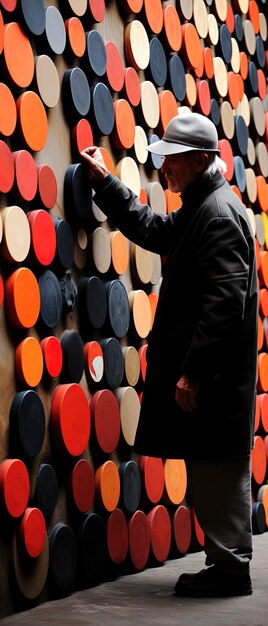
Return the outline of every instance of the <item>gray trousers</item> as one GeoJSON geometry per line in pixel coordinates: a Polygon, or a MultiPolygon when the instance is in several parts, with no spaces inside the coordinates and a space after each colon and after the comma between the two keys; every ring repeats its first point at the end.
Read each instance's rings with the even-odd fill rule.
{"type": "Polygon", "coordinates": [[[190,490],[196,515],[205,535],[205,541],[206,565],[216,564],[225,572],[239,575],[249,573],[249,566],[252,555],[251,500],[250,458],[236,458],[234,459],[199,460],[192,460],[187,464],[190,490]]]}

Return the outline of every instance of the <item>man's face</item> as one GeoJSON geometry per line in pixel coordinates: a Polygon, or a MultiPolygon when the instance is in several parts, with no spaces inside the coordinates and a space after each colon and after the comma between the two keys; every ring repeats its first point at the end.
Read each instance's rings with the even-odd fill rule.
{"type": "Polygon", "coordinates": [[[173,192],[183,192],[186,188],[196,177],[200,170],[197,165],[198,155],[196,152],[186,152],[178,154],[170,155],[165,157],[161,169],[162,173],[164,174],[168,184],[168,188],[173,192]]]}

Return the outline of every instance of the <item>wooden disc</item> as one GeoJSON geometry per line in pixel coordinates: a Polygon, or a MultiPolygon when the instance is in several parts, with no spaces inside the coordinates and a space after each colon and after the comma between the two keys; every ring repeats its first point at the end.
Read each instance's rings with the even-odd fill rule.
{"type": "Polygon", "coordinates": [[[116,389],[115,394],[119,403],[120,412],[121,428],[122,434],[125,441],[129,446],[133,446],[134,442],[139,419],[140,409],[140,401],[137,393],[133,387],[129,386],[130,387],[123,387],[116,389]]]}
{"type": "Polygon", "coordinates": [[[248,93],[254,96],[258,93],[258,77],[256,64],[252,61],[248,61],[248,68],[247,85],[248,93]]]}
{"type": "Polygon", "coordinates": [[[88,443],[90,432],[90,412],[87,398],[82,388],[76,383],[58,385],[54,391],[52,396],[51,409],[51,425],[53,440],[59,452],[63,454],[68,454],[75,457],[83,453],[88,443]],[[79,423],[76,418],[77,411],[79,411],[79,423]]]}
{"type": "Polygon", "coordinates": [[[13,12],[15,9],[17,4],[17,0],[1,0],[1,4],[4,9],[8,12],[13,12]]]}
{"type": "Polygon", "coordinates": [[[117,506],[119,500],[120,494],[120,482],[119,475],[117,467],[113,461],[108,460],[98,468],[95,474],[95,491],[98,505],[103,509],[109,512],[113,511],[117,506]]]}
{"type": "Polygon", "coordinates": [[[119,149],[129,149],[133,146],[134,142],[135,134],[135,120],[133,112],[131,107],[127,100],[123,99],[119,99],[114,102],[114,106],[115,122],[113,131],[112,136],[112,140],[115,146],[119,149]]]}
{"type": "Polygon", "coordinates": [[[198,33],[194,25],[190,23],[182,25],[182,42],[181,53],[188,69],[195,68],[199,67],[202,57],[202,50],[198,33]]]}
{"type": "Polygon", "coordinates": [[[235,125],[233,112],[231,104],[227,101],[224,101],[220,106],[220,117],[221,125],[223,132],[224,136],[229,140],[233,138],[235,130],[235,125]]]}
{"type": "Polygon", "coordinates": [[[187,477],[185,463],[183,460],[166,460],[164,464],[164,471],[165,485],[166,497],[169,502],[177,505],[181,503],[185,496],[186,489],[187,483],[187,477]]]}
{"type": "Polygon", "coordinates": [[[182,40],[182,36],[180,19],[176,8],[171,5],[169,5],[164,8],[163,17],[163,22],[164,40],[167,48],[168,47],[173,51],[178,52],[181,46],[182,40]]]}
{"type": "Polygon", "coordinates": [[[61,522],[57,522],[50,531],[49,536],[50,562],[49,572],[53,587],[65,593],[72,589],[75,577],[77,562],[77,544],[75,536],[72,530],[68,525],[61,522]]]}
{"type": "Polygon", "coordinates": [[[252,166],[254,165],[256,160],[255,147],[253,141],[251,137],[249,137],[248,141],[248,145],[247,158],[250,165],[252,166]]]}
{"type": "Polygon", "coordinates": [[[58,55],[62,54],[65,48],[66,44],[66,34],[65,25],[61,14],[59,10],[54,6],[48,6],[46,9],[46,24],[45,29],[47,41],[52,51],[53,52],[58,55]]]}
{"type": "Polygon", "coordinates": [[[80,117],[84,117],[88,114],[90,106],[91,96],[88,80],[82,69],[78,67],[74,67],[74,68],[66,70],[64,74],[62,86],[63,102],[66,114],[67,117],[72,121],[74,121],[80,117]]]}
{"type": "Polygon", "coordinates": [[[150,42],[150,60],[148,70],[149,77],[157,87],[161,87],[165,84],[167,77],[167,63],[164,49],[160,41],[157,37],[153,37],[150,42]]]}
{"type": "Polygon", "coordinates": [[[249,0],[235,0],[235,6],[237,10],[241,13],[245,15],[248,13],[249,4],[249,0]]]}
{"type": "Polygon", "coordinates": [[[94,263],[96,268],[101,274],[105,274],[109,270],[111,263],[111,248],[109,236],[106,230],[101,226],[99,226],[94,230],[92,238],[92,254],[94,263]]]}
{"type": "Polygon", "coordinates": [[[97,442],[103,452],[110,454],[116,449],[120,435],[120,415],[119,406],[116,398],[110,390],[104,389],[96,392],[92,397],[90,407],[91,408],[92,422],[97,442]]]}
{"type": "Polygon", "coordinates": [[[20,9],[24,23],[28,31],[33,35],[38,36],[42,35],[45,29],[45,20],[46,22],[45,13],[45,8],[43,0],[21,0],[20,5],[20,9]]]}
{"type": "Polygon", "coordinates": [[[250,124],[250,105],[246,94],[245,92],[237,108],[236,112],[244,118],[245,123],[248,128],[250,124]]]}
{"type": "Polygon", "coordinates": [[[245,46],[246,44],[246,49],[249,55],[253,56],[255,54],[256,48],[256,38],[254,30],[254,27],[250,19],[246,19],[243,23],[244,36],[245,46]]]}
{"type": "Polygon", "coordinates": [[[86,59],[85,70],[90,78],[100,77],[104,75],[106,71],[107,63],[107,57],[106,48],[103,40],[100,34],[95,30],[91,30],[86,33],[86,59]]]}
{"type": "Polygon", "coordinates": [[[209,13],[208,18],[208,34],[207,39],[209,44],[215,46],[218,44],[219,36],[219,29],[217,20],[215,16],[211,13],[209,13]]]}
{"type": "Polygon", "coordinates": [[[147,138],[144,129],[140,126],[135,126],[134,148],[136,158],[139,163],[144,164],[147,160],[148,156],[147,145],[148,147],[147,138]]]}
{"type": "Polygon", "coordinates": [[[95,483],[93,471],[88,461],[84,459],[80,459],[75,465],[72,470],[70,480],[71,492],[73,501],[77,509],[82,513],[88,512],[92,505],[94,500],[95,487],[95,483]]]}
{"type": "Polygon", "coordinates": [[[195,0],[193,4],[193,18],[195,26],[200,38],[205,39],[208,33],[208,14],[206,5],[204,0],[195,0]]]}
{"type": "Polygon", "coordinates": [[[138,197],[141,189],[140,173],[137,165],[135,161],[130,157],[125,157],[119,161],[116,165],[116,176],[130,189],[131,189],[138,197]]]}
{"type": "Polygon", "coordinates": [[[111,246],[112,264],[115,271],[118,275],[123,275],[127,271],[129,255],[128,248],[128,244],[126,239],[123,234],[119,231],[111,231],[109,234],[110,242],[111,246]]]}
{"type": "Polygon", "coordinates": [[[15,167],[15,180],[16,190],[17,194],[20,199],[28,201],[33,200],[36,194],[37,190],[38,177],[36,163],[31,154],[26,150],[21,150],[13,152],[13,156],[15,167]]]}
{"type": "Polygon", "coordinates": [[[125,515],[120,509],[116,508],[110,515],[107,522],[107,538],[108,550],[111,561],[117,565],[119,565],[123,563],[127,555],[128,547],[128,528],[125,515]]]}
{"type": "Polygon", "coordinates": [[[160,213],[166,214],[166,198],[165,193],[161,184],[157,181],[153,182],[146,183],[145,189],[148,197],[148,201],[153,211],[160,213]]]}
{"type": "Polygon", "coordinates": [[[264,73],[262,69],[258,69],[257,71],[258,77],[258,91],[259,95],[262,100],[265,100],[266,94],[266,78],[264,73]]]}
{"type": "MultiPolygon", "coordinates": [[[[240,53],[238,44],[237,40],[233,37],[231,39],[232,52],[231,61],[231,66],[233,71],[237,74],[240,70],[240,53]]],[[[228,6],[230,6],[229,3],[228,6]]]]}
{"type": "Polygon", "coordinates": [[[151,280],[152,275],[153,271],[153,257],[151,252],[142,248],[136,244],[131,242],[130,249],[131,267],[135,280],[140,283],[144,284],[148,284],[151,280]]]}
{"type": "Polygon", "coordinates": [[[123,348],[124,361],[125,375],[127,384],[133,387],[137,384],[140,374],[140,362],[138,352],[134,346],[128,346],[123,348]]]}
{"type": "Polygon", "coordinates": [[[12,517],[17,518],[23,514],[27,505],[30,493],[30,484],[28,471],[24,463],[19,459],[5,459],[0,465],[0,496],[5,512],[12,517]]]}
{"type": "Polygon", "coordinates": [[[140,88],[140,84],[139,77],[136,70],[132,66],[124,69],[124,81],[123,94],[129,101],[131,105],[135,107],[139,105],[141,97],[140,88]]]}
{"type": "Polygon", "coordinates": [[[185,77],[186,83],[186,95],[185,100],[188,106],[190,107],[194,107],[196,103],[197,97],[197,92],[196,83],[194,78],[191,73],[187,73],[185,77]]]}
{"type": "Polygon", "coordinates": [[[242,158],[239,156],[234,156],[234,175],[235,181],[241,193],[245,191],[246,186],[245,167],[242,158]]]}
{"type": "Polygon", "coordinates": [[[20,521],[20,524],[18,530],[21,543],[27,554],[32,558],[39,557],[43,549],[46,538],[46,525],[44,517],[41,511],[35,507],[27,507],[20,521]]]}
{"type": "Polygon", "coordinates": [[[158,34],[161,32],[163,25],[163,10],[161,0],[143,0],[144,11],[149,27],[153,33],[158,34]]]}
{"type": "MultiPolygon", "coordinates": [[[[147,168],[151,170],[157,169],[160,170],[162,166],[162,160],[160,156],[152,153],[153,152],[148,152],[148,156],[146,164],[147,168]]],[[[153,133],[152,135],[147,136],[148,145],[150,145],[155,142],[160,140],[160,138],[157,134],[153,133]]],[[[144,197],[143,201],[144,205],[148,203],[148,199],[146,194],[146,198],[144,197]]]]}
{"type": "Polygon", "coordinates": [[[45,211],[41,209],[41,210],[30,211],[27,215],[31,231],[31,242],[33,255],[35,260],[45,266],[50,265],[55,255],[56,249],[56,233],[53,221],[49,214],[45,211]]]}
{"type": "Polygon", "coordinates": [[[47,107],[51,108],[55,107],[58,103],[60,96],[60,81],[57,69],[54,63],[50,57],[44,54],[35,57],[35,73],[37,85],[40,96],[47,107]]]}
{"type": "Polygon", "coordinates": [[[222,139],[224,140],[219,140],[218,145],[220,152],[220,158],[225,162],[227,166],[227,170],[225,174],[225,178],[230,182],[232,180],[234,172],[233,155],[233,151],[230,142],[226,139],[222,139]]]}
{"type": "Polygon", "coordinates": [[[25,88],[29,86],[33,78],[34,72],[34,60],[33,51],[29,40],[22,30],[19,24],[12,22],[5,26],[4,31],[4,42],[3,53],[6,67],[10,77],[15,85],[21,88],[25,88]],[[15,56],[13,51],[16,50],[17,54],[15,56]]]}
{"type": "Polygon", "coordinates": [[[20,382],[34,388],[40,383],[43,372],[43,357],[42,350],[38,341],[33,337],[27,337],[16,347],[15,354],[15,363],[16,373],[20,382]]]}
{"type": "Polygon", "coordinates": [[[113,129],[114,123],[114,110],[112,97],[110,92],[108,88],[102,83],[97,83],[93,88],[91,94],[92,100],[91,111],[93,115],[93,132],[102,135],[110,135],[113,129]]]}
{"type": "Polygon", "coordinates": [[[30,248],[31,238],[29,225],[26,214],[24,212],[19,206],[11,206],[3,209],[1,214],[3,226],[3,239],[1,249],[3,256],[8,260],[12,262],[22,262],[27,256],[30,248]]]}
{"type": "Polygon", "coordinates": [[[265,134],[265,124],[264,105],[262,100],[258,96],[250,99],[250,110],[251,124],[254,131],[257,132],[258,136],[261,137],[265,134]]]}
{"type": "Polygon", "coordinates": [[[257,189],[256,176],[254,170],[251,168],[247,168],[245,169],[246,179],[246,189],[248,198],[251,203],[255,203],[257,196],[257,189]]]}
{"type": "Polygon", "coordinates": [[[72,17],[65,21],[65,26],[68,38],[69,46],[70,50],[76,57],[80,58],[84,55],[86,48],[86,38],[85,33],[82,22],[76,17],[72,17]]]}
{"type": "Polygon", "coordinates": [[[146,125],[150,128],[155,128],[158,124],[160,116],[160,107],[158,95],[155,87],[152,82],[148,81],[143,81],[141,84],[141,109],[144,120],[146,125]]]}
{"type": "Polygon", "coordinates": [[[104,18],[105,14],[105,0],[88,0],[89,9],[93,19],[96,22],[102,22],[104,18]]]}
{"type": "Polygon", "coordinates": [[[17,121],[17,111],[15,101],[13,95],[8,86],[3,83],[0,83],[0,133],[5,136],[11,136],[15,129],[17,121]]]}
{"type": "Polygon", "coordinates": [[[22,595],[28,600],[33,600],[39,596],[45,584],[47,578],[49,565],[49,547],[47,535],[46,535],[43,549],[40,555],[34,559],[31,559],[30,563],[26,560],[25,562],[25,557],[18,544],[18,540],[17,533],[14,533],[14,536],[11,547],[12,553],[11,557],[13,570],[17,585],[22,595]]]}
{"type": "Polygon", "coordinates": [[[220,57],[214,57],[213,61],[214,65],[214,77],[215,85],[218,95],[223,97],[223,98],[227,96],[228,90],[228,83],[227,72],[225,64],[222,58],[220,57]]]}
{"type": "Polygon", "coordinates": [[[232,6],[232,5],[227,2],[227,10],[226,23],[230,33],[233,33],[235,28],[235,21],[234,12],[232,6]]]}
{"type": "Polygon", "coordinates": [[[41,165],[37,165],[38,185],[38,194],[42,203],[46,209],[51,209],[55,206],[57,198],[57,181],[54,173],[51,167],[45,164],[41,165]]]}
{"type": "Polygon", "coordinates": [[[191,541],[192,531],[191,516],[189,508],[182,505],[177,508],[175,512],[172,520],[173,524],[173,530],[175,542],[177,548],[181,554],[185,554],[189,549],[191,541]]]}
{"type": "Polygon", "coordinates": [[[110,86],[113,91],[118,92],[122,90],[124,83],[124,65],[122,57],[118,48],[116,44],[111,41],[107,41],[105,44],[107,59],[106,73],[108,82],[110,86]]]}
{"type": "Polygon", "coordinates": [[[184,100],[186,92],[185,72],[183,64],[180,58],[176,55],[172,55],[169,60],[168,65],[168,84],[176,99],[180,102],[184,100]]]}
{"type": "Polygon", "coordinates": [[[150,293],[148,297],[150,302],[152,317],[152,326],[153,326],[156,310],[158,302],[159,296],[157,293],[150,293]]]}
{"type": "Polygon", "coordinates": [[[217,17],[218,17],[221,22],[225,22],[227,18],[227,0],[215,0],[215,9],[217,17]]]}
{"type": "Polygon", "coordinates": [[[235,126],[235,130],[234,141],[236,146],[237,152],[243,156],[246,156],[247,152],[248,144],[248,138],[249,136],[248,129],[245,122],[244,118],[240,115],[236,115],[234,116],[235,126]]]}
{"type": "Polygon", "coordinates": [[[150,531],[151,547],[154,558],[160,563],[165,561],[168,557],[169,552],[171,544],[171,522],[169,514],[167,509],[162,505],[158,505],[153,508],[147,516],[150,531]]]}
{"type": "Polygon", "coordinates": [[[260,175],[256,177],[257,189],[257,202],[262,211],[267,211],[268,191],[268,187],[267,183],[265,179],[262,175],[260,175]]]}
{"type": "Polygon", "coordinates": [[[196,82],[197,94],[197,104],[196,102],[197,109],[200,113],[206,116],[210,115],[211,103],[211,96],[208,82],[205,80],[197,80],[196,82]]]}
{"type": "Polygon", "coordinates": [[[122,350],[121,346],[118,340],[114,337],[110,337],[100,341],[104,356],[104,379],[109,387],[115,389],[120,386],[123,379],[124,373],[124,362],[122,350]]]}
{"type": "Polygon", "coordinates": [[[206,76],[208,79],[212,79],[214,74],[213,56],[212,53],[211,48],[205,47],[204,49],[203,47],[204,67],[204,72],[206,76]]]}
{"type": "Polygon", "coordinates": [[[123,9],[128,13],[138,13],[141,11],[143,4],[143,0],[121,0],[121,4],[123,9]]]}
{"type": "Polygon", "coordinates": [[[157,504],[161,499],[163,494],[164,488],[164,468],[162,459],[155,458],[151,457],[141,456],[139,458],[139,466],[145,489],[147,497],[153,504],[157,504]]]}
{"type": "Polygon", "coordinates": [[[137,70],[144,70],[148,66],[150,57],[150,50],[148,36],[144,27],[142,23],[138,20],[134,20],[127,24],[125,28],[125,52],[128,63],[137,70]]]}
{"type": "Polygon", "coordinates": [[[256,144],[255,148],[256,160],[256,165],[257,173],[262,175],[266,178],[268,175],[268,153],[267,148],[264,142],[260,141],[256,144]]]}
{"type": "Polygon", "coordinates": [[[267,20],[264,14],[265,13],[260,12],[259,16],[260,20],[260,35],[263,41],[265,42],[267,39],[268,29],[267,24],[267,20]]]}
{"type": "Polygon", "coordinates": [[[147,294],[142,290],[131,290],[129,293],[129,298],[132,316],[133,325],[135,330],[137,334],[140,338],[146,338],[148,335],[151,328],[151,309],[149,300],[147,294]]]}
{"type": "Polygon", "coordinates": [[[171,119],[177,115],[178,111],[178,107],[176,99],[172,92],[168,90],[164,90],[158,93],[160,108],[159,129],[161,134],[165,132],[167,126],[171,119]]]}
{"type": "MultiPolygon", "coordinates": [[[[12,154],[9,148],[5,142],[0,140],[0,191],[6,193],[10,191],[13,185],[14,181],[15,173],[14,162],[12,154]]],[[[2,235],[2,228],[1,233],[2,235]]]]}
{"type": "MultiPolygon", "coordinates": [[[[256,236],[260,246],[263,246],[265,242],[265,226],[264,221],[261,216],[262,215],[257,214],[256,213],[255,218],[256,236]]],[[[256,190],[256,196],[257,194],[257,188],[256,190]]]]}
{"type": "Polygon", "coordinates": [[[86,12],[87,8],[87,4],[88,4],[87,0],[68,0],[68,3],[73,13],[79,17],[82,17],[86,12]]]}
{"type": "Polygon", "coordinates": [[[33,273],[27,268],[21,267],[9,276],[6,282],[6,308],[9,320],[15,327],[22,328],[30,328],[34,326],[38,318],[40,309],[40,295],[38,283],[33,273]]]}
{"type": "Polygon", "coordinates": [[[37,94],[32,91],[28,91],[19,96],[17,102],[18,120],[20,125],[20,129],[24,140],[31,150],[36,151],[40,151],[44,146],[46,142],[48,130],[48,122],[46,112],[43,103],[37,94]]]}
{"type": "Polygon", "coordinates": [[[119,464],[120,487],[120,502],[123,508],[130,513],[134,513],[137,509],[139,504],[141,492],[141,481],[139,469],[138,465],[133,461],[127,461],[119,464]]]}
{"type": "Polygon", "coordinates": [[[133,514],[128,524],[129,530],[129,548],[130,558],[132,563],[136,570],[140,571],[144,568],[147,562],[149,556],[150,546],[150,536],[149,527],[146,515],[143,511],[139,510],[133,514]]]}
{"type": "Polygon", "coordinates": [[[189,21],[191,20],[193,11],[193,5],[192,0],[179,0],[178,5],[178,9],[181,19],[189,21]]]}

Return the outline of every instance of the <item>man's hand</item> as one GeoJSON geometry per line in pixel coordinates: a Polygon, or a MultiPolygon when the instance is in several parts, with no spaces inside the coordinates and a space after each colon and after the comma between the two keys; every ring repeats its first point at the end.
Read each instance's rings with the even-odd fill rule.
{"type": "Polygon", "coordinates": [[[186,412],[191,412],[195,409],[197,405],[196,398],[197,393],[199,389],[199,383],[192,381],[184,374],[177,383],[176,386],[175,400],[182,410],[186,412]]]}
{"type": "Polygon", "coordinates": [[[88,163],[89,167],[89,171],[90,177],[94,178],[97,180],[103,180],[107,176],[109,172],[104,162],[101,152],[97,146],[93,146],[85,149],[80,153],[82,158],[88,163]]]}

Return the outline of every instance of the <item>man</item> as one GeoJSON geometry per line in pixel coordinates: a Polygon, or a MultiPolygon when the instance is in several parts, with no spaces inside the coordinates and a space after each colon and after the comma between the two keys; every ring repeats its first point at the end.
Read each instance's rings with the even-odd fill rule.
{"type": "Polygon", "coordinates": [[[219,170],[218,141],[216,129],[210,120],[195,112],[172,118],[161,140],[151,145],[148,150],[164,157],[162,170],[170,190],[182,193],[182,207],[168,216],[154,213],[148,206],[140,204],[136,196],[117,179],[107,172],[98,149],[90,147],[81,154],[89,165],[92,184],[96,191],[94,200],[126,236],[141,246],[166,257],[158,305],[147,351],[147,374],[144,388],[140,419],[134,448],[138,454],[167,458],[184,458],[187,463],[190,491],[197,517],[205,533],[206,568],[196,574],[182,574],[174,589],[178,596],[194,596],[249,595],[252,591],[249,567],[252,556],[250,462],[256,379],[257,311],[257,285],[253,238],[245,209],[219,170]]]}

